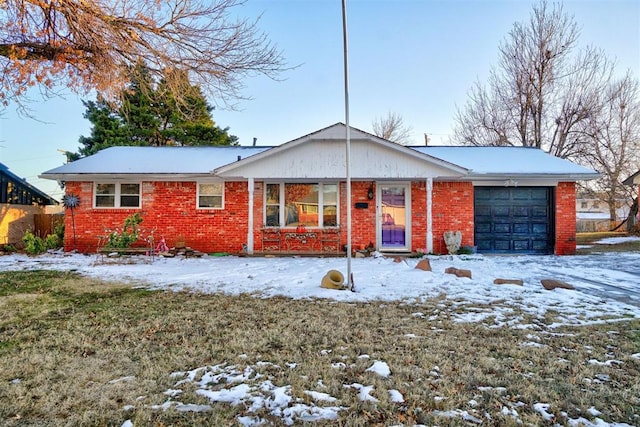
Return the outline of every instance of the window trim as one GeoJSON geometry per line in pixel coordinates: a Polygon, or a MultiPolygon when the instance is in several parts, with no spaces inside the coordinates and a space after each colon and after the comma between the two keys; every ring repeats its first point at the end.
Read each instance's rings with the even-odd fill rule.
{"type": "MultiPolygon", "coordinates": [[[[286,184],[305,184],[318,186],[318,224],[313,226],[307,226],[307,228],[316,229],[330,229],[340,227],[340,181],[316,182],[273,181],[265,181],[263,187],[263,225],[268,228],[296,228],[292,226],[285,225],[285,188],[286,184]],[[267,185],[279,185],[279,225],[275,226],[267,226],[267,185]],[[336,200],[335,204],[336,210],[336,225],[324,226],[324,185],[336,185],[336,200]]],[[[328,206],[334,206],[333,204],[328,206]]]]}
{"type": "MultiPolygon", "coordinates": [[[[93,199],[92,201],[94,209],[140,209],[142,202],[142,182],[136,181],[117,182],[111,181],[93,181],[93,199]],[[98,206],[97,203],[98,192],[97,191],[97,186],[103,184],[115,185],[114,202],[114,206],[98,206]],[[138,185],[138,206],[121,206],[121,196],[122,198],[121,187],[123,185],[134,185],[132,184],[138,185]]],[[[125,194],[131,196],[133,194],[125,194]]]]}
{"type": "MultiPolygon", "coordinates": [[[[195,202],[196,206],[196,210],[224,210],[225,204],[225,181],[196,181],[196,198],[195,202]],[[206,207],[208,206],[202,207],[200,205],[200,186],[207,184],[220,184],[222,190],[220,195],[221,199],[221,203],[219,207],[206,207]]],[[[218,196],[215,194],[211,196],[218,196]]]]}

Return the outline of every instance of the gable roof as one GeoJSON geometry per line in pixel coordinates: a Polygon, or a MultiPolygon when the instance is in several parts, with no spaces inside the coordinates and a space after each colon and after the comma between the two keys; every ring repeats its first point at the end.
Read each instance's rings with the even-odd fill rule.
{"type": "Polygon", "coordinates": [[[0,163],[0,191],[0,203],[19,204],[25,204],[30,205],[34,203],[41,206],[58,204],[57,201],[42,191],[32,185],[22,178],[12,173],[6,165],[0,163]],[[8,184],[5,189],[7,183],[12,183],[20,194],[12,196],[8,190],[8,184]]]}
{"type": "MultiPolygon", "coordinates": [[[[41,177],[51,179],[67,180],[128,178],[172,180],[187,178],[219,177],[226,179],[332,179],[345,177],[345,144],[346,124],[337,123],[275,147],[211,146],[185,147],[155,147],[121,146],[108,148],[93,155],[44,172],[41,177]]],[[[595,171],[552,156],[539,149],[518,147],[421,146],[411,147],[401,145],[351,127],[350,138],[352,145],[352,178],[357,179],[402,179],[431,177],[444,180],[464,180],[483,181],[511,179],[530,179],[575,181],[593,179],[599,176],[595,171]]]]}
{"type": "MultiPolygon", "coordinates": [[[[293,140],[251,157],[213,170],[216,175],[225,176],[242,176],[269,177],[270,168],[281,168],[286,165],[286,172],[298,171],[304,174],[318,169],[317,164],[326,168],[316,176],[328,178],[340,178],[345,176],[346,162],[345,155],[346,125],[340,122],[293,140]],[[273,159],[297,156],[289,161],[277,163],[273,159]],[[271,162],[266,167],[254,166],[258,163],[271,162]],[[318,150],[311,149],[309,144],[317,144],[318,150]]],[[[436,173],[440,176],[454,177],[458,178],[468,173],[465,167],[429,155],[351,127],[350,138],[352,150],[352,177],[366,179],[377,178],[389,178],[426,177],[436,173]],[[376,165],[376,176],[371,173],[376,165]],[[387,161],[385,166],[380,163],[387,161]]],[[[293,178],[285,173],[284,177],[293,178]]],[[[300,176],[306,178],[311,176],[300,176]]]]}

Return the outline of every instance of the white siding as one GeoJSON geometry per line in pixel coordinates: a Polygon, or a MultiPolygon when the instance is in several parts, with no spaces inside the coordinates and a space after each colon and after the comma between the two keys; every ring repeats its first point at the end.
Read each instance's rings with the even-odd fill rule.
{"type": "MultiPolygon", "coordinates": [[[[343,141],[329,140],[314,140],[290,147],[273,156],[265,156],[259,161],[247,163],[234,168],[226,173],[222,171],[221,176],[238,176],[268,179],[337,179],[344,178],[346,174],[345,155],[345,145],[343,141]]],[[[430,162],[428,157],[419,154],[414,155],[376,143],[362,140],[351,141],[352,170],[351,174],[353,179],[409,179],[433,177],[461,177],[462,173],[452,171],[434,162],[430,162]]]]}

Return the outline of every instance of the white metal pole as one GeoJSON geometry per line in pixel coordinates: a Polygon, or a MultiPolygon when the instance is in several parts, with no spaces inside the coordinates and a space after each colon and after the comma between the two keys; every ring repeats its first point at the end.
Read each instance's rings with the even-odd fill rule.
{"type": "Polygon", "coordinates": [[[352,248],[352,220],[351,197],[351,179],[350,156],[350,133],[349,110],[349,90],[348,57],[347,17],[346,12],[346,0],[342,0],[343,43],[344,49],[344,87],[345,109],[346,139],[346,193],[347,221],[347,282],[352,292],[355,291],[351,268],[352,248]]]}

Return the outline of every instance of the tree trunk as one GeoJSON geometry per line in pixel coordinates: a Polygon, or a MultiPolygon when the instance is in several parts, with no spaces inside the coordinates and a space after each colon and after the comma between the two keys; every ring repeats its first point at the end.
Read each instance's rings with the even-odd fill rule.
{"type": "Polygon", "coordinates": [[[638,198],[636,197],[630,209],[627,219],[627,232],[633,232],[638,231],[637,225],[638,203],[638,198]]]}

